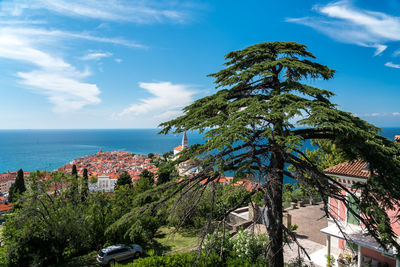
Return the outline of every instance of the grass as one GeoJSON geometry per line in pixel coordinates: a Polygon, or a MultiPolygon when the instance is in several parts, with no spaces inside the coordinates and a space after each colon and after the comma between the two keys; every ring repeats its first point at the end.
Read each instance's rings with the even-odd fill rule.
{"type": "Polygon", "coordinates": [[[182,231],[175,233],[173,233],[175,229],[172,226],[171,228],[165,227],[160,227],[158,236],[155,239],[155,241],[168,250],[168,253],[175,253],[188,252],[193,248],[197,246],[198,238],[197,232],[193,231],[182,231]]]}
{"type": "MultiPolygon", "coordinates": [[[[150,245],[151,249],[145,250],[145,255],[152,250],[157,254],[170,254],[188,252],[193,248],[197,246],[198,236],[196,231],[190,231],[186,230],[175,233],[172,232],[175,230],[172,226],[171,228],[165,227],[161,227],[158,232],[153,244],[150,245]]],[[[64,267],[71,266],[98,266],[96,259],[97,252],[94,251],[89,254],[73,258],[58,266],[64,267]]],[[[125,265],[133,260],[128,260],[120,264],[125,265]]],[[[0,232],[1,234],[1,227],[0,232]]]]}

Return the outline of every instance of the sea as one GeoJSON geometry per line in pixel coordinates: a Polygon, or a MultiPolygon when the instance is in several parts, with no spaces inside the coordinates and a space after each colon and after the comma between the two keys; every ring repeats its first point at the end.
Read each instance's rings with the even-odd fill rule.
{"type": "MultiPolygon", "coordinates": [[[[173,148],[181,144],[182,134],[178,134],[158,135],[159,129],[99,129],[97,130],[0,130],[0,172],[14,171],[22,168],[24,171],[45,170],[52,171],[77,158],[95,153],[101,149],[103,151],[122,150],[137,154],[159,153],[160,154],[173,150],[173,148]]],[[[382,135],[393,140],[395,135],[400,135],[400,128],[383,128],[382,135]]],[[[196,144],[204,142],[202,136],[198,133],[192,132],[187,134],[188,136],[189,144],[196,144]]]]}

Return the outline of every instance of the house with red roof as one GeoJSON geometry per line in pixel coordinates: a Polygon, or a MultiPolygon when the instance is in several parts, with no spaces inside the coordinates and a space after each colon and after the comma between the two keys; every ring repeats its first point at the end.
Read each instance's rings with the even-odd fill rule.
{"type": "Polygon", "coordinates": [[[4,197],[0,197],[0,215],[8,212],[11,210],[12,210],[12,203],[8,203],[8,202],[4,197]]]}
{"type": "MultiPolygon", "coordinates": [[[[326,235],[327,254],[337,255],[346,253],[357,254],[358,266],[392,266],[400,267],[400,259],[395,256],[399,253],[393,249],[385,250],[371,237],[366,235],[366,229],[364,229],[358,218],[351,213],[343,202],[331,197],[328,199],[329,209],[333,217],[328,219],[328,226],[320,231],[326,235]],[[338,223],[333,222],[335,218],[338,223]]],[[[325,174],[329,175],[348,189],[355,183],[366,183],[371,174],[369,163],[361,160],[348,161],[323,170],[325,174]]],[[[394,232],[397,236],[400,236],[400,223],[396,217],[398,211],[387,210],[387,214],[391,220],[391,225],[394,232]]],[[[342,189],[342,195],[346,196],[351,204],[353,197],[342,189]]],[[[353,192],[356,196],[361,194],[357,192],[353,192]]],[[[351,210],[357,210],[355,205],[351,210]]]]}

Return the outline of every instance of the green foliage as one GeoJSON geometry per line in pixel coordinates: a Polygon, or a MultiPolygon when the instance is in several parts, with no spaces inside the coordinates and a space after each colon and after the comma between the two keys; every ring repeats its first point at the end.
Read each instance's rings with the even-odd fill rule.
{"type": "Polygon", "coordinates": [[[249,258],[250,260],[255,262],[263,260],[265,253],[266,248],[269,242],[268,236],[261,234],[257,235],[249,233],[248,231],[239,230],[235,237],[231,240],[233,244],[232,249],[233,255],[242,258],[249,258]]]}
{"type": "Polygon", "coordinates": [[[294,190],[293,185],[291,184],[285,184],[283,190],[283,202],[288,203],[292,202],[293,200],[292,194],[294,190]]]}
{"type": "Polygon", "coordinates": [[[178,174],[176,170],[175,166],[172,162],[170,163],[166,162],[164,163],[159,165],[159,168],[157,173],[158,177],[157,183],[158,185],[166,183],[172,180],[173,178],[178,177],[178,174]]]}
{"type": "Polygon", "coordinates": [[[257,235],[244,230],[240,229],[235,236],[231,237],[227,231],[224,239],[224,241],[222,232],[208,234],[205,238],[203,244],[203,249],[208,252],[209,251],[214,252],[219,254],[222,248],[224,257],[238,258],[247,259],[254,263],[259,262],[266,262],[264,257],[266,248],[269,242],[268,236],[261,234],[257,235]]]}
{"type": "Polygon", "coordinates": [[[87,197],[89,193],[88,180],[88,170],[85,168],[84,167],[83,173],[81,187],[81,198],[83,202],[87,197]]]}
{"type": "Polygon", "coordinates": [[[146,169],[144,170],[143,170],[140,176],[140,179],[136,182],[135,186],[135,190],[137,194],[142,193],[152,188],[154,183],[154,174],[149,171],[146,169]]]}
{"type": "Polygon", "coordinates": [[[103,245],[106,240],[104,234],[105,228],[115,222],[111,197],[103,193],[90,194],[82,201],[81,196],[72,194],[70,188],[75,177],[67,176],[63,173],[53,173],[48,180],[42,180],[43,174],[37,171],[29,177],[30,190],[26,191],[19,199],[19,208],[7,217],[6,222],[2,236],[5,246],[1,248],[2,261],[7,265],[16,266],[25,266],[58,264],[69,258],[86,253],[103,245]]]}
{"type": "Polygon", "coordinates": [[[9,196],[8,198],[9,202],[14,202],[18,199],[19,195],[23,194],[26,190],[24,178],[24,174],[22,169],[19,169],[17,173],[17,176],[15,182],[10,187],[9,192],[9,196]]]}
{"type": "MultiPolygon", "coordinates": [[[[235,207],[237,205],[243,201],[246,196],[247,196],[248,192],[244,187],[238,186],[234,186],[233,184],[229,184],[224,186],[220,186],[217,194],[217,198],[214,217],[217,218],[222,215],[228,210],[235,207]]],[[[246,200],[248,201],[243,202],[242,206],[247,206],[251,199],[246,200]]]]}
{"type": "Polygon", "coordinates": [[[317,148],[312,150],[306,149],[306,157],[321,171],[329,167],[345,162],[349,159],[343,151],[330,140],[312,140],[311,144],[317,148]]]}
{"type": "Polygon", "coordinates": [[[93,184],[96,183],[97,183],[98,179],[96,176],[91,176],[89,180],[89,182],[93,184]]]}
{"type": "Polygon", "coordinates": [[[77,169],[75,164],[73,164],[71,172],[71,176],[79,177],[78,176],[77,169]]]}
{"type": "Polygon", "coordinates": [[[75,163],[72,167],[71,176],[71,185],[69,189],[70,189],[70,193],[73,198],[78,195],[79,188],[78,175],[76,166],[75,163]]]}
{"type": "Polygon", "coordinates": [[[285,267],[311,267],[310,265],[306,264],[304,259],[300,257],[297,257],[297,258],[290,260],[287,264],[286,262],[285,267]]]}
{"type": "Polygon", "coordinates": [[[154,157],[154,153],[150,153],[146,156],[151,159],[154,157]]]}
{"type": "Polygon", "coordinates": [[[306,194],[303,189],[299,187],[292,191],[291,195],[292,201],[297,201],[304,200],[306,198],[306,194]]]}
{"type": "Polygon", "coordinates": [[[167,159],[173,155],[173,151],[167,151],[169,152],[165,152],[163,155],[163,158],[167,159]]]}
{"type": "Polygon", "coordinates": [[[127,185],[131,187],[132,187],[132,181],[131,177],[128,172],[126,172],[126,171],[122,173],[119,177],[117,181],[116,186],[120,186],[127,185]]]}
{"type": "Polygon", "coordinates": [[[233,267],[240,266],[248,267],[267,266],[261,262],[255,262],[248,258],[242,258],[230,257],[226,259],[226,264],[221,263],[217,254],[203,255],[205,254],[199,255],[194,252],[189,253],[183,253],[170,255],[158,256],[154,256],[145,258],[141,258],[136,260],[131,263],[124,265],[117,264],[116,266],[139,267],[145,266],[154,267],[162,266],[169,267],[204,266],[222,267],[225,266],[233,267]]]}

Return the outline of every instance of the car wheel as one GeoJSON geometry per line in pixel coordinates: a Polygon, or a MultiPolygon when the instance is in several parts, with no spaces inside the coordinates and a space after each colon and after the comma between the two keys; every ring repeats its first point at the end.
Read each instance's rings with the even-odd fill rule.
{"type": "Polygon", "coordinates": [[[115,260],[110,260],[109,262],[109,266],[111,266],[115,265],[115,260]]]}
{"type": "Polygon", "coordinates": [[[137,251],[138,252],[135,252],[134,256],[135,258],[139,258],[141,255],[141,253],[137,251]]]}

